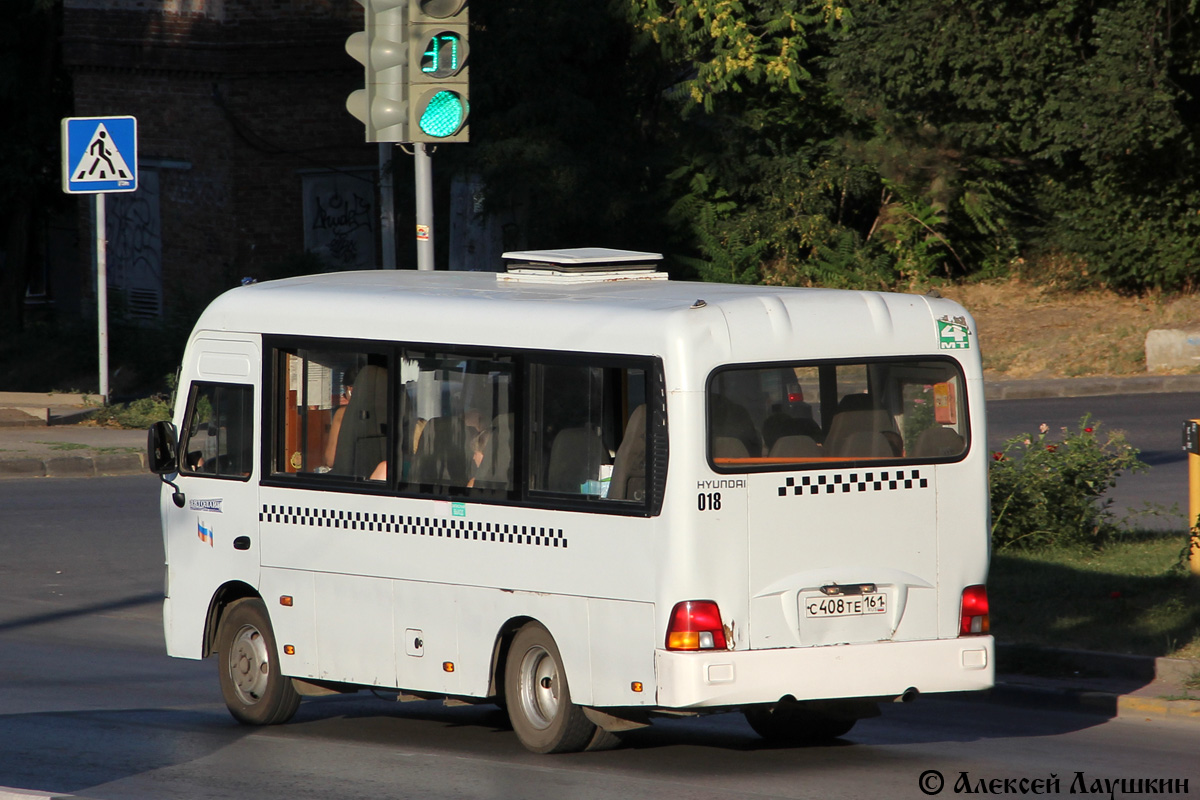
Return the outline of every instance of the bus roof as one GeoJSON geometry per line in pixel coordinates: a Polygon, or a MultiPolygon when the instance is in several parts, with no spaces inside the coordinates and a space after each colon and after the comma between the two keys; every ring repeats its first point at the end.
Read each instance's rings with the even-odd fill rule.
{"type": "Polygon", "coordinates": [[[202,315],[195,330],[243,332],[560,350],[662,354],[681,345],[717,348],[719,358],[763,360],[935,352],[939,347],[937,319],[962,320],[974,337],[974,326],[966,312],[953,301],[920,295],[640,279],[512,281],[502,273],[389,270],[377,270],[314,275],[247,285],[229,291],[217,298],[202,315]]]}

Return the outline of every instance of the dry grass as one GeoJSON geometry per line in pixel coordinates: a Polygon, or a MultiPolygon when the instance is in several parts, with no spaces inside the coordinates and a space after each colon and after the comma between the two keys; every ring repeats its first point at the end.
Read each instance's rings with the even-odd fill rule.
{"type": "Polygon", "coordinates": [[[1077,292],[1036,285],[1018,279],[943,287],[940,293],[963,304],[976,318],[986,377],[1016,379],[1146,374],[1144,345],[1147,331],[1160,328],[1200,329],[1200,295],[1151,295],[1131,297],[1100,290],[1077,292]]]}

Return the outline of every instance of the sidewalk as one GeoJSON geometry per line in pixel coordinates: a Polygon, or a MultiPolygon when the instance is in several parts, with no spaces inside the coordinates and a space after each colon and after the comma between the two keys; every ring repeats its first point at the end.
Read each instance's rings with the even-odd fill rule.
{"type": "Polygon", "coordinates": [[[81,477],[146,473],[146,430],[127,430],[83,424],[94,411],[82,395],[0,392],[0,478],[81,477]]]}

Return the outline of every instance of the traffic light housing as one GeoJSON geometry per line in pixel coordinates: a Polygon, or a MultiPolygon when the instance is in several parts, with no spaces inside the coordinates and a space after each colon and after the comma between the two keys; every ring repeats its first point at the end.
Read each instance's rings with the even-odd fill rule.
{"type": "Polygon", "coordinates": [[[409,52],[406,41],[410,0],[357,0],[364,8],[364,30],[351,34],[345,45],[347,52],[364,66],[364,88],[350,93],[346,103],[347,110],[365,124],[366,142],[404,142],[413,141],[408,135],[409,113],[407,71],[409,52]]]}
{"type": "Polygon", "coordinates": [[[409,0],[408,55],[408,141],[426,143],[459,142],[469,141],[469,26],[467,0],[409,0]]]}

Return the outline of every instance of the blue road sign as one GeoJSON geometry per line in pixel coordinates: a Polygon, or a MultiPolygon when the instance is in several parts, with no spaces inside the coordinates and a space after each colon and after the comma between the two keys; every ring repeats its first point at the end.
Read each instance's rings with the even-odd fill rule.
{"type": "Polygon", "coordinates": [[[61,125],[63,163],[62,186],[64,192],[74,194],[92,194],[136,191],[138,187],[137,142],[136,118],[130,116],[115,117],[63,118],[61,125]]]}

